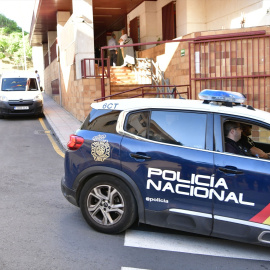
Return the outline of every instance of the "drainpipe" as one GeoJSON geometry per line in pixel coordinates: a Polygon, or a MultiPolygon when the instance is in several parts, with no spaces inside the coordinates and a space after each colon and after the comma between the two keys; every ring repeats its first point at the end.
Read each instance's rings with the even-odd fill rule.
{"type": "Polygon", "coordinates": [[[101,57],[102,67],[102,71],[101,86],[101,94],[102,100],[106,100],[104,99],[105,95],[105,89],[104,74],[104,52],[102,48],[101,49],[101,57]]]}
{"type": "Polygon", "coordinates": [[[59,85],[59,101],[61,108],[62,106],[62,95],[61,80],[61,72],[60,57],[60,51],[58,41],[57,39],[56,50],[57,55],[58,69],[59,85]]]}
{"type": "Polygon", "coordinates": [[[61,80],[61,74],[60,70],[61,72],[60,66],[60,62],[58,62],[58,70],[59,76],[58,74],[59,78],[59,99],[60,105],[62,108],[62,95],[61,80]]]}

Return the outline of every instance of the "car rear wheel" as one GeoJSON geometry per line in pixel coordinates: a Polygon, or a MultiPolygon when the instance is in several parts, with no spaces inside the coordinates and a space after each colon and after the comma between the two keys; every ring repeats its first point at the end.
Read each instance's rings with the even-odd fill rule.
{"type": "Polygon", "coordinates": [[[132,225],[136,218],[137,214],[137,209],[136,202],[132,193],[125,183],[116,177],[108,175],[99,175],[92,178],[87,182],[82,190],[80,198],[80,206],[82,214],[89,225],[98,231],[105,233],[119,233],[125,230],[132,225]]]}

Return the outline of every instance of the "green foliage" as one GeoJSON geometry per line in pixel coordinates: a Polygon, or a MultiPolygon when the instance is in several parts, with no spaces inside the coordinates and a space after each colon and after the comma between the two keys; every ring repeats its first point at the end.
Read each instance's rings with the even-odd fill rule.
{"type": "Polygon", "coordinates": [[[9,34],[13,32],[22,32],[22,29],[18,26],[16,22],[5,17],[4,15],[0,14],[0,27],[4,29],[3,30],[5,34],[9,34]]]}
{"type": "Polygon", "coordinates": [[[4,15],[0,14],[0,59],[8,58],[12,62],[17,65],[18,65],[24,62],[24,49],[25,51],[26,59],[30,62],[32,59],[32,49],[29,43],[29,34],[26,32],[22,33],[22,29],[16,25],[18,24],[11,20],[7,19],[4,15]],[[24,33],[24,38],[23,36],[24,33]]]}

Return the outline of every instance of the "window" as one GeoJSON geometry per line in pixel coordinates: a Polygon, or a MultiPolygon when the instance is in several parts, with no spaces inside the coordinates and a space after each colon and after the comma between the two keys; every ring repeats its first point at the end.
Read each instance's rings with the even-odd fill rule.
{"type": "MultiPolygon", "coordinates": [[[[134,19],[130,21],[130,36],[133,40],[133,43],[140,43],[140,24],[139,17],[135,17],[134,19]]],[[[138,46],[134,46],[134,50],[137,51],[139,50],[139,47],[138,46]]]]}
{"type": "Polygon", "coordinates": [[[174,144],[202,149],[206,148],[205,147],[206,122],[207,118],[206,114],[184,112],[174,111],[153,111],[151,117],[149,136],[149,139],[166,143],[174,144]]]}
{"type": "Polygon", "coordinates": [[[206,120],[207,118],[206,114],[194,113],[175,111],[152,111],[150,116],[150,112],[146,111],[131,113],[128,117],[126,128],[126,131],[135,135],[155,141],[172,144],[186,146],[195,148],[204,149],[205,147],[206,120]]]}
{"type": "Polygon", "coordinates": [[[270,130],[260,126],[254,125],[252,125],[252,131],[250,136],[249,136],[254,142],[256,147],[260,148],[262,150],[266,153],[269,153],[270,151],[270,130]]]}
{"type": "Polygon", "coordinates": [[[26,90],[27,78],[3,78],[2,85],[2,91],[24,91],[26,90]]]}
{"type": "Polygon", "coordinates": [[[3,78],[2,83],[2,91],[25,91],[38,90],[38,88],[36,78],[3,78]]]}
{"type": "Polygon", "coordinates": [[[26,90],[30,91],[34,90],[38,90],[37,82],[36,78],[29,78],[27,81],[27,83],[26,90]]]}
{"type": "Polygon", "coordinates": [[[128,118],[127,124],[126,127],[126,131],[135,135],[138,136],[146,138],[147,136],[147,129],[149,125],[149,116],[150,112],[148,111],[143,111],[141,112],[131,113],[128,118]]]}
{"type": "Polygon", "coordinates": [[[112,133],[116,134],[116,126],[120,111],[102,110],[98,110],[92,109],[91,113],[88,116],[85,120],[81,128],[83,130],[87,130],[98,131],[108,133],[112,133]]]}
{"type": "Polygon", "coordinates": [[[162,10],[162,35],[163,40],[170,40],[175,38],[176,36],[176,16],[175,5],[176,1],[174,1],[161,8],[163,9],[162,10]]]}
{"type": "Polygon", "coordinates": [[[260,126],[251,123],[230,119],[224,123],[224,135],[225,147],[224,145],[225,152],[233,153],[235,154],[253,157],[258,157],[266,159],[270,159],[266,153],[270,153],[270,130],[264,127],[260,126]]]}

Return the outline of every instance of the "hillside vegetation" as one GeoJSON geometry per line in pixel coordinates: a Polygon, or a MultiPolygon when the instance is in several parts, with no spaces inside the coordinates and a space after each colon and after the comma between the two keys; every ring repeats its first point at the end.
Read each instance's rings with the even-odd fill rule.
{"type": "Polygon", "coordinates": [[[27,69],[31,69],[33,65],[32,62],[32,49],[29,43],[29,33],[25,32],[23,33],[21,28],[14,21],[7,18],[4,15],[0,14],[0,72],[7,70],[18,69],[24,69],[24,50],[25,50],[27,69]]]}

